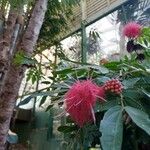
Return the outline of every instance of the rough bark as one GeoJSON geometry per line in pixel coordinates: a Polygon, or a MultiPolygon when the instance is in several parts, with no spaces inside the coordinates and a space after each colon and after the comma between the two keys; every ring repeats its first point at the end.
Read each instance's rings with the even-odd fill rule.
{"type": "Polygon", "coordinates": [[[16,23],[17,16],[17,12],[11,10],[9,14],[8,19],[5,26],[3,31],[1,35],[0,36],[0,92],[3,84],[4,78],[9,66],[10,53],[9,52],[12,38],[14,27],[16,23]]]}
{"type": "MultiPolygon", "coordinates": [[[[16,102],[17,97],[21,82],[23,78],[26,67],[24,66],[20,66],[18,67],[11,63],[4,82],[2,90],[0,94],[0,139],[0,150],[4,150],[5,149],[4,147],[6,140],[7,133],[8,133],[11,116],[16,102]]],[[[35,45],[37,41],[41,27],[43,23],[44,18],[47,7],[47,1],[49,0],[37,0],[30,19],[29,24],[24,35],[23,36],[22,41],[19,47],[18,46],[18,51],[22,51],[27,55],[29,56],[32,55],[34,48],[35,45]]]]}
{"type": "Polygon", "coordinates": [[[24,71],[24,68],[20,67],[17,67],[13,65],[11,65],[9,70],[8,71],[7,77],[5,79],[5,86],[3,86],[2,92],[0,96],[0,129],[0,150],[2,150],[4,149],[4,145],[6,141],[7,133],[9,129],[9,125],[11,116],[15,105],[15,101],[17,98],[17,94],[14,93],[17,93],[23,76],[22,75],[24,71]]]}
{"type": "Polygon", "coordinates": [[[1,9],[0,12],[0,34],[1,36],[3,32],[4,22],[5,20],[4,15],[1,9]]]}
{"type": "Polygon", "coordinates": [[[22,41],[21,48],[25,53],[25,54],[30,56],[31,55],[32,55],[34,47],[36,44],[39,34],[41,27],[43,23],[45,14],[47,7],[47,1],[49,0],[38,0],[36,4],[30,19],[28,27],[23,37],[22,41]]]}

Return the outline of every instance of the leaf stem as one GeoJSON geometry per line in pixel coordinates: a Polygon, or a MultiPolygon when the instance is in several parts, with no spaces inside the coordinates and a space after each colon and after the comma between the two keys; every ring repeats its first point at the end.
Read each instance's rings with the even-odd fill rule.
{"type": "Polygon", "coordinates": [[[122,108],[124,108],[123,95],[121,93],[120,98],[120,100],[122,108]]]}

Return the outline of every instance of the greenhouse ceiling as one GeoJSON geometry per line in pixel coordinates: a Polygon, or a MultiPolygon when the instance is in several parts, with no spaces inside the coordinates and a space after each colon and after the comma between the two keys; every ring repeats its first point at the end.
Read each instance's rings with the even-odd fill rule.
{"type": "MultiPolygon", "coordinates": [[[[67,35],[69,35],[77,31],[81,28],[81,22],[85,21],[85,25],[88,25],[102,17],[114,10],[119,6],[128,1],[129,0],[81,0],[81,1],[80,5],[77,5],[77,6],[73,8],[73,19],[72,19],[70,24],[69,22],[70,29],[67,33],[67,35]]],[[[64,37],[64,33],[63,35],[60,37],[64,37]]],[[[66,34],[65,32],[65,36],[66,38],[66,34]]]]}

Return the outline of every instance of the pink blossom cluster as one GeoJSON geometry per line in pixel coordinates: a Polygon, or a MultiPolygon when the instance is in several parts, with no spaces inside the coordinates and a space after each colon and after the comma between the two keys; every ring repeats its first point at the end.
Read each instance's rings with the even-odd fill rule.
{"type": "MultiPolygon", "coordinates": [[[[79,81],[75,82],[67,92],[65,95],[65,99],[66,111],[75,122],[78,126],[83,127],[86,123],[90,123],[95,121],[95,116],[93,108],[95,105],[98,98],[99,102],[104,102],[105,100],[105,90],[106,86],[99,86],[95,84],[90,80],[85,80],[83,81],[79,81]]],[[[115,83],[115,87],[120,86],[120,84],[119,82],[115,80],[116,81],[108,81],[112,83],[113,82],[115,83]]],[[[114,92],[113,90],[112,92],[114,92]]]]}
{"type": "Polygon", "coordinates": [[[129,38],[136,38],[140,36],[141,34],[141,29],[142,29],[141,25],[140,25],[135,22],[130,22],[124,26],[123,30],[123,34],[129,38]]]}

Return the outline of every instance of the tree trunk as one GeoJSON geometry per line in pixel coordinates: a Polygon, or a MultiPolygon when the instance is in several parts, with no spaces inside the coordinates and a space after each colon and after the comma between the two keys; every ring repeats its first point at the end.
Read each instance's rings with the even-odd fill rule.
{"type": "Polygon", "coordinates": [[[10,50],[11,41],[13,33],[13,30],[16,23],[17,16],[17,12],[15,11],[10,10],[10,12],[8,18],[8,19],[5,26],[4,25],[4,29],[0,37],[0,92],[4,81],[4,79],[5,75],[8,69],[10,56],[9,50],[10,50]]]}
{"type": "MultiPolygon", "coordinates": [[[[5,78],[1,93],[0,94],[0,140],[0,150],[4,150],[5,149],[4,146],[6,142],[7,133],[8,133],[10,121],[13,111],[16,101],[17,97],[21,82],[23,78],[26,67],[24,66],[17,66],[11,62],[10,66],[5,78]]],[[[17,49],[19,50],[17,51],[23,51],[26,55],[31,56],[33,52],[34,47],[37,41],[41,27],[42,26],[46,10],[47,10],[47,1],[49,0],[37,0],[37,1],[33,10],[28,26],[22,38],[22,40],[17,49]]]]}
{"type": "Polygon", "coordinates": [[[13,113],[13,111],[17,97],[17,94],[16,94],[18,91],[21,83],[22,77],[22,73],[23,75],[24,69],[21,67],[17,67],[13,65],[10,65],[10,69],[8,71],[7,78],[6,76],[5,81],[0,97],[0,112],[1,110],[0,117],[0,150],[4,150],[4,145],[6,141],[7,134],[9,129],[9,125],[12,113],[13,113]]]}

